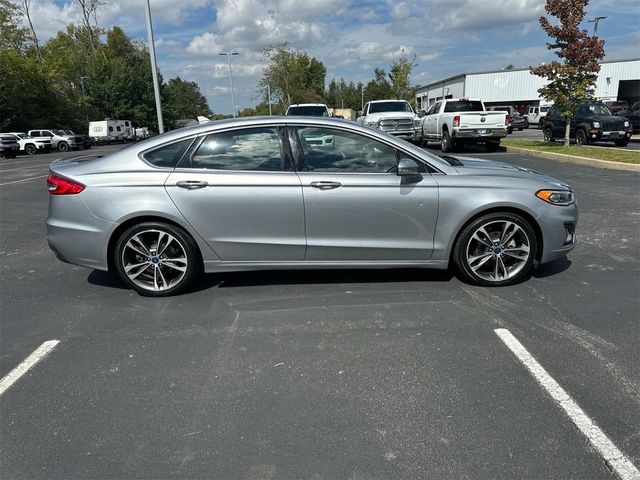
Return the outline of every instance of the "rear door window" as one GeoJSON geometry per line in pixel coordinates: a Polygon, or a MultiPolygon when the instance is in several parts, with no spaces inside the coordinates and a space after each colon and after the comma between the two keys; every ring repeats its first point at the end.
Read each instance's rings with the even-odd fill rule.
{"type": "Polygon", "coordinates": [[[283,154],[277,127],[261,127],[259,128],[249,128],[207,135],[191,158],[191,167],[200,169],[243,171],[283,171],[283,154]]]}

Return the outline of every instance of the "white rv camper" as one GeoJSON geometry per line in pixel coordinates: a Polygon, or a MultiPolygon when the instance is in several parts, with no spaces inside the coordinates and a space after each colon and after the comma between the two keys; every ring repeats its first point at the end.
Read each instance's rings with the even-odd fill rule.
{"type": "Polygon", "coordinates": [[[89,122],[89,136],[94,139],[95,142],[104,142],[108,143],[125,141],[135,139],[135,131],[132,126],[131,121],[127,120],[108,120],[89,122]]]}

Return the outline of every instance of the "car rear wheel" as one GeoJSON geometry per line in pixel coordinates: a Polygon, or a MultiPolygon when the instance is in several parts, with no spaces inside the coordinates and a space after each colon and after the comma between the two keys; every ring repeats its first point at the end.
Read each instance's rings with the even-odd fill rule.
{"type": "Polygon", "coordinates": [[[37,152],[37,148],[35,145],[31,144],[27,144],[25,147],[25,151],[27,155],[35,155],[37,152]]]}
{"type": "Polygon", "coordinates": [[[60,152],[67,152],[69,149],[69,145],[65,142],[61,142],[58,144],[58,148],[60,152]]]}
{"type": "Polygon", "coordinates": [[[524,218],[517,214],[496,212],[480,217],[467,226],[460,234],[453,251],[453,261],[463,279],[475,285],[488,286],[502,286],[514,284],[523,279],[531,270],[537,250],[537,241],[532,227],[524,218]]]}
{"type": "Polygon", "coordinates": [[[588,143],[588,138],[585,131],[582,129],[578,129],[577,131],[576,129],[575,140],[577,145],[587,145],[588,143]]]}
{"type": "Polygon", "coordinates": [[[144,222],[129,228],[121,235],[116,245],[114,256],[114,264],[121,279],[143,296],[161,297],[175,294],[184,290],[197,276],[200,270],[200,263],[196,245],[192,238],[182,230],[172,225],[160,222],[144,222]]]}

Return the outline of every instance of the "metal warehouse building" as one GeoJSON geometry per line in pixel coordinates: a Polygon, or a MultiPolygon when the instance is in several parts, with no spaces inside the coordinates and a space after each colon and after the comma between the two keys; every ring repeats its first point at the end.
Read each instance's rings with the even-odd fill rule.
{"type": "MultiPolygon", "coordinates": [[[[416,98],[418,106],[425,110],[436,101],[445,98],[456,98],[465,97],[482,99],[487,106],[511,106],[524,111],[529,106],[537,106],[544,101],[537,91],[547,82],[542,78],[531,74],[528,69],[505,70],[470,73],[465,73],[451,77],[420,87],[416,90],[416,98]]],[[[595,97],[604,101],[615,100],[626,100],[630,103],[640,100],[640,59],[623,60],[602,62],[596,86],[595,97]]]]}

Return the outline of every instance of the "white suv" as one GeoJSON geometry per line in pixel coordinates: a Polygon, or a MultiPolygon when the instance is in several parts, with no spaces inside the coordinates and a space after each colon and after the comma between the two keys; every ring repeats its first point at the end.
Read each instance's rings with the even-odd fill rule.
{"type": "Polygon", "coordinates": [[[299,116],[331,117],[326,104],[293,104],[288,107],[285,115],[290,116],[294,115],[299,116]]]}
{"type": "Polygon", "coordinates": [[[51,140],[52,144],[52,148],[57,149],[62,152],[66,152],[70,149],[79,149],[83,147],[83,139],[78,136],[70,135],[61,130],[51,129],[46,130],[31,130],[27,133],[34,138],[47,138],[51,140]]]}

